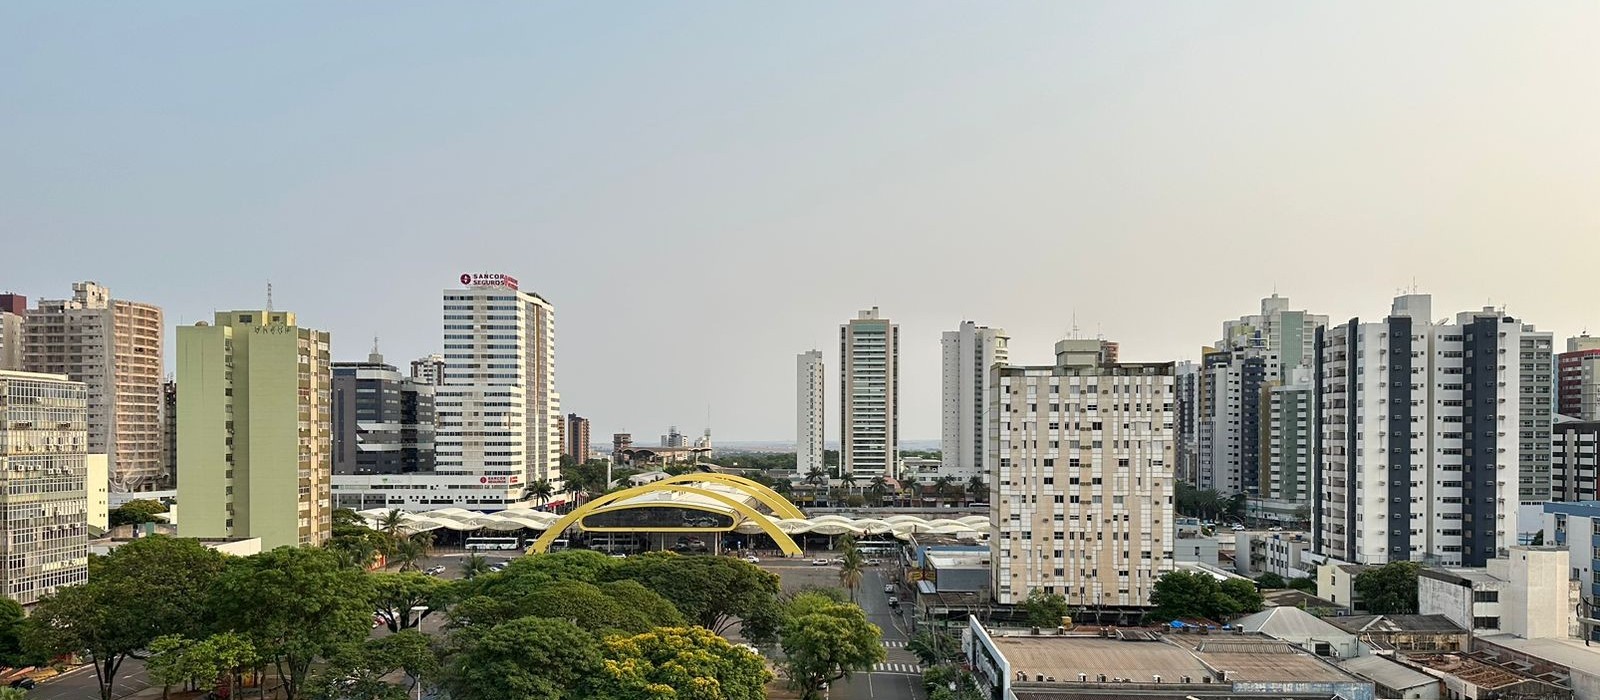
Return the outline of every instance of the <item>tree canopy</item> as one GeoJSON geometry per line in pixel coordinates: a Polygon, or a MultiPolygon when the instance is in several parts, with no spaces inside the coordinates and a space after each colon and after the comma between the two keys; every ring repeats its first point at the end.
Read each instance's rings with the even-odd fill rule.
{"type": "Polygon", "coordinates": [[[1352,583],[1354,592],[1364,603],[1368,612],[1374,614],[1412,614],[1418,611],[1417,586],[1419,565],[1409,561],[1400,561],[1365,570],[1355,576],[1352,583]]]}
{"type": "Polygon", "coordinates": [[[1257,612],[1262,608],[1264,601],[1252,582],[1240,579],[1231,579],[1220,583],[1208,574],[1183,571],[1174,571],[1163,575],[1156,583],[1151,594],[1151,602],[1155,609],[1149,614],[1152,619],[1163,621],[1190,618],[1221,621],[1238,614],[1257,612]]]}
{"type": "Polygon", "coordinates": [[[1060,594],[1050,594],[1045,592],[1040,588],[1034,588],[1022,606],[1028,625],[1036,627],[1053,628],[1062,624],[1061,619],[1069,614],[1068,604],[1064,596],[1060,594]]]}
{"type": "Polygon", "coordinates": [[[153,522],[162,523],[167,522],[167,518],[161,516],[169,510],[167,506],[159,501],[150,499],[134,499],[108,512],[108,523],[111,528],[130,524],[135,525],[153,522]]]}
{"type": "Polygon", "coordinates": [[[672,699],[719,700],[762,700],[765,696],[765,685],[773,678],[761,657],[731,644],[725,639],[701,627],[665,627],[630,637],[614,636],[603,643],[603,663],[590,697],[600,700],[668,700],[672,699]]]}
{"type": "Polygon", "coordinates": [[[788,617],[780,632],[782,649],[787,657],[783,664],[791,684],[802,693],[802,700],[813,700],[818,697],[823,685],[848,677],[855,672],[866,671],[885,658],[880,629],[869,622],[861,608],[853,604],[840,603],[826,596],[808,593],[797,597],[788,605],[788,617]]]}
{"type": "Polygon", "coordinates": [[[776,605],[779,588],[778,576],[743,561],[729,557],[685,556],[665,552],[645,554],[623,560],[604,574],[607,580],[635,580],[670,601],[689,621],[720,634],[730,628],[738,619],[751,616],[764,607],[776,605]]]}
{"type": "Polygon", "coordinates": [[[549,618],[523,617],[485,630],[469,629],[461,631],[458,650],[450,658],[446,672],[446,684],[455,700],[502,700],[587,698],[587,689],[582,682],[601,672],[600,644],[590,635],[569,621],[549,618]]]}

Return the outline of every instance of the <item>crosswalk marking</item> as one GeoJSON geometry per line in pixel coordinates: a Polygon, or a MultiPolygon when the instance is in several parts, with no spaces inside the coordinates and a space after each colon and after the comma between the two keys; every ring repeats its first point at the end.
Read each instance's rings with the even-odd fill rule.
{"type": "Polygon", "coordinates": [[[883,645],[888,648],[905,648],[907,643],[903,641],[887,640],[883,640],[883,645]]]}
{"type": "Polygon", "coordinates": [[[895,673],[920,675],[921,671],[917,664],[909,663],[879,663],[874,666],[874,672],[887,673],[895,673]]]}

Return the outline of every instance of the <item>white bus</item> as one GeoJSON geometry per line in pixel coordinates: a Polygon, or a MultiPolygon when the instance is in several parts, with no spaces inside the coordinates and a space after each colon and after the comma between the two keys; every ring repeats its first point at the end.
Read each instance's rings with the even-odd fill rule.
{"type": "Polygon", "coordinates": [[[517,537],[474,537],[466,539],[465,550],[514,550],[518,548],[519,544],[517,537]]]}

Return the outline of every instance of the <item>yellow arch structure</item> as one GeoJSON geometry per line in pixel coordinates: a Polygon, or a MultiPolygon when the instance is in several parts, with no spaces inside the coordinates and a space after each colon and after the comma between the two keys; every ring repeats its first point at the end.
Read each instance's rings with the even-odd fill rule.
{"type": "Polygon", "coordinates": [[[665,491],[688,493],[706,497],[728,506],[747,520],[755,523],[765,533],[769,535],[787,556],[800,556],[804,551],[771,520],[746,504],[722,494],[676,482],[667,479],[601,496],[573,510],[549,526],[529,549],[536,553],[546,553],[550,545],[567,529],[584,517],[595,512],[610,503],[646,494],[665,491]]]}
{"type": "Polygon", "coordinates": [[[804,518],[805,514],[780,494],[760,483],[741,476],[715,472],[693,472],[670,477],[654,483],[684,483],[705,482],[718,483],[736,488],[767,506],[776,515],[781,518],[804,518]]]}

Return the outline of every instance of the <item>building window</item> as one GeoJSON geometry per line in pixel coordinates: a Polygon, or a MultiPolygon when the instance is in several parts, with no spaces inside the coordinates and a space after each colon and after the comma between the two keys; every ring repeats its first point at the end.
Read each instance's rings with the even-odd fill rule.
{"type": "Polygon", "coordinates": [[[1473,594],[1474,602],[1490,602],[1488,603],[1498,602],[1498,590],[1475,590],[1473,594]]]}
{"type": "Polygon", "coordinates": [[[1499,629],[1500,625],[1500,617],[1474,617],[1474,629],[1499,629]]]}

